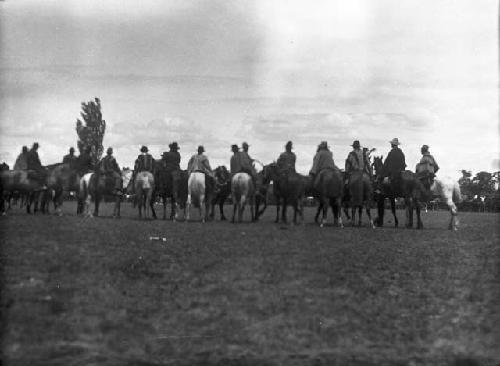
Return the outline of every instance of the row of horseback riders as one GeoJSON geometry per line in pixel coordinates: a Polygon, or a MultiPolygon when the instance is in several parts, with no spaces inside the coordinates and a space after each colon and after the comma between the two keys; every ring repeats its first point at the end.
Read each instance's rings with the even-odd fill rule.
{"type": "MultiPolygon", "coordinates": [[[[121,170],[115,158],[111,147],[107,149],[105,157],[94,168],[91,155],[92,147],[87,147],[78,157],[74,155],[75,149],[70,147],[69,154],[63,157],[63,161],[81,174],[93,171],[108,176],[113,183],[115,191],[119,194],[122,189],[121,170]]],[[[391,149],[384,162],[382,178],[392,185],[398,185],[401,173],[406,167],[405,156],[401,149],[399,140],[395,138],[390,141],[391,149]]],[[[372,177],[370,154],[376,149],[361,148],[361,143],[357,140],[351,145],[353,149],[348,155],[345,164],[346,181],[355,173],[361,173],[372,177]]],[[[249,144],[243,141],[241,150],[235,143],[231,147],[232,155],[230,161],[230,171],[231,175],[242,172],[248,173],[254,182],[257,174],[254,165],[255,160],[249,156],[249,144]]],[[[46,176],[46,170],[42,165],[38,154],[39,144],[35,142],[30,150],[25,145],[14,166],[15,170],[30,170],[36,173],[36,178],[43,181],[46,176]]],[[[318,146],[309,175],[316,178],[322,170],[327,169],[339,170],[334,161],[332,152],[326,141],[322,141],[318,146]]],[[[212,185],[218,183],[205,152],[204,147],[200,145],[197,150],[197,154],[193,155],[188,162],[187,172],[201,172],[212,179],[207,179],[208,188],[212,185]]],[[[169,151],[163,153],[162,158],[159,162],[166,171],[175,173],[181,170],[180,165],[181,157],[179,152],[180,148],[177,142],[172,142],[169,146],[169,151]]],[[[429,151],[429,146],[423,145],[421,149],[422,157],[416,168],[416,173],[420,175],[426,175],[432,180],[439,167],[436,161],[429,151]]],[[[295,172],[296,156],[293,150],[293,141],[288,141],[285,146],[285,151],[281,153],[276,163],[279,173],[284,174],[295,172]]],[[[133,179],[140,172],[147,171],[154,174],[156,161],[145,146],[141,146],[140,154],[135,161],[133,179]]]]}

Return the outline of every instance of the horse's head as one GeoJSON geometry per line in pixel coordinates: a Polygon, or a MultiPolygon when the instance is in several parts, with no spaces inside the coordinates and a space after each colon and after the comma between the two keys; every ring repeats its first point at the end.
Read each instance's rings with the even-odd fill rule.
{"type": "Polygon", "coordinates": [[[373,171],[375,176],[379,177],[382,176],[383,172],[383,157],[382,155],[380,156],[375,156],[372,165],[373,171]]]}
{"type": "Polygon", "coordinates": [[[217,181],[222,182],[226,182],[230,180],[230,174],[226,167],[224,166],[218,166],[214,171],[215,176],[217,181]]]}
{"type": "Polygon", "coordinates": [[[265,165],[263,167],[262,174],[263,172],[264,183],[268,183],[277,179],[278,173],[277,163],[275,162],[265,165]]]}

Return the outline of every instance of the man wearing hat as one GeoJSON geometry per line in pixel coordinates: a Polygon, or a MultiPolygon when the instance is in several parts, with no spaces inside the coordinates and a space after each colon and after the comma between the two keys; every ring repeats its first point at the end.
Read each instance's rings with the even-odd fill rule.
{"type": "Polygon", "coordinates": [[[242,150],[240,153],[241,159],[242,171],[248,173],[251,177],[255,185],[256,176],[257,174],[253,164],[254,159],[251,158],[248,152],[249,148],[249,146],[247,142],[243,142],[242,145],[242,150]]]}
{"type": "Polygon", "coordinates": [[[351,146],[353,147],[353,150],[349,153],[345,163],[346,185],[352,174],[356,172],[365,172],[365,160],[363,152],[361,150],[360,142],[356,139],[351,146]]]}
{"type": "Polygon", "coordinates": [[[297,171],[295,170],[296,156],[292,151],[293,145],[292,141],[288,141],[285,146],[285,152],[281,153],[277,161],[277,166],[280,173],[284,173],[286,174],[290,173],[294,173],[297,171]]]}
{"type": "Polygon", "coordinates": [[[65,155],[63,158],[63,164],[69,164],[71,168],[74,168],[76,166],[77,158],[74,154],[75,150],[73,147],[70,147],[69,152],[69,154],[65,155]]]}
{"type": "Polygon", "coordinates": [[[110,146],[106,151],[106,156],[102,158],[99,164],[98,174],[102,174],[106,176],[106,181],[112,181],[113,185],[114,193],[118,195],[122,195],[122,184],[121,171],[117,162],[113,155],[113,150],[110,146]]]}
{"type": "Polygon", "coordinates": [[[152,156],[148,152],[148,148],[143,145],[140,150],[141,154],[137,158],[134,164],[134,168],[132,180],[133,182],[132,186],[135,193],[135,179],[138,173],[145,171],[149,172],[154,175],[154,160],[152,156]]]}
{"type": "Polygon", "coordinates": [[[309,173],[309,175],[313,177],[315,181],[319,174],[322,170],[329,169],[338,170],[338,168],[335,164],[333,158],[333,154],[329,149],[328,145],[326,141],[322,141],[318,146],[318,150],[314,157],[313,161],[313,165],[309,173]]]}
{"type": "Polygon", "coordinates": [[[173,142],[169,144],[169,151],[162,154],[162,159],[165,164],[165,167],[167,171],[180,171],[180,165],[181,157],[179,152],[178,151],[180,148],[177,142],[173,142]]]}
{"type": "Polygon", "coordinates": [[[238,146],[236,144],[232,144],[234,145],[231,145],[231,150],[233,154],[231,157],[230,162],[230,170],[231,176],[233,176],[238,173],[242,171],[242,166],[241,159],[242,155],[240,154],[238,146]]]}
{"type": "Polygon", "coordinates": [[[421,148],[422,157],[420,161],[416,167],[416,173],[421,176],[429,175],[432,183],[436,174],[439,169],[439,167],[433,156],[430,154],[428,145],[423,145],[421,148]]]}
{"type": "Polygon", "coordinates": [[[396,186],[398,185],[401,177],[401,172],[405,170],[406,166],[405,157],[402,151],[398,146],[400,145],[398,138],[393,138],[390,142],[391,146],[391,150],[388,154],[384,162],[384,177],[388,177],[391,185],[396,186]]]}
{"type": "Polygon", "coordinates": [[[28,154],[28,150],[27,146],[23,146],[22,149],[22,151],[17,158],[14,165],[14,170],[27,170],[28,168],[28,164],[27,160],[28,154]]]}
{"type": "Polygon", "coordinates": [[[200,145],[197,150],[197,154],[193,155],[189,161],[187,170],[188,172],[188,176],[193,172],[201,172],[205,174],[206,180],[206,192],[213,192],[215,184],[215,179],[214,174],[210,166],[207,156],[203,154],[205,151],[204,146],[200,145]]]}

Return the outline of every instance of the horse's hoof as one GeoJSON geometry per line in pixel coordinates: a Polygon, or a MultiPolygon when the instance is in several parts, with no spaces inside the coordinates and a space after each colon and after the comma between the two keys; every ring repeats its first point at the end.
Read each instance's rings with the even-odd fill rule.
{"type": "Polygon", "coordinates": [[[225,216],[222,216],[220,220],[222,221],[226,221],[227,220],[225,216]]]}

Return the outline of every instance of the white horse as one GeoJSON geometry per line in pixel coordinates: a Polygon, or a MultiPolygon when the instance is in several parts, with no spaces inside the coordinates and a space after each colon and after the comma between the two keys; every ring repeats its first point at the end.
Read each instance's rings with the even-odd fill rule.
{"type": "Polygon", "coordinates": [[[139,218],[142,218],[142,209],[144,209],[144,215],[146,219],[151,217],[151,213],[154,212],[152,197],[152,192],[153,194],[155,184],[153,174],[147,171],[138,172],[135,178],[135,184],[134,184],[139,213],[139,218]]]}
{"type": "MultiPolygon", "coordinates": [[[[82,213],[86,216],[90,217],[97,216],[100,201],[102,197],[106,195],[115,197],[115,206],[113,212],[113,217],[119,217],[120,213],[121,195],[114,192],[109,189],[106,184],[106,177],[102,175],[98,176],[94,172],[90,172],[83,175],[80,181],[79,187],[78,202],[79,209],[82,206],[82,213]],[[94,199],[95,205],[94,213],[90,213],[90,206],[92,199],[94,199]]],[[[130,180],[131,171],[125,171],[121,173],[122,183],[122,190],[124,187],[122,182],[130,180]]]]}
{"type": "Polygon", "coordinates": [[[247,173],[238,173],[233,176],[231,183],[231,189],[233,204],[233,212],[232,223],[236,222],[235,221],[236,212],[238,211],[238,221],[242,223],[243,214],[246,203],[249,202],[251,210],[251,220],[254,221],[255,217],[254,209],[255,193],[255,188],[251,176],[247,173]]]}
{"type": "Polygon", "coordinates": [[[199,208],[200,215],[203,223],[208,219],[210,201],[207,196],[206,187],[206,176],[204,173],[195,171],[189,175],[188,184],[187,208],[186,213],[186,221],[189,221],[190,217],[190,209],[192,204],[199,208]]]}
{"type": "MultiPolygon", "coordinates": [[[[448,228],[451,230],[457,230],[459,225],[458,212],[456,204],[461,202],[462,198],[460,188],[458,182],[448,176],[441,179],[435,179],[427,190],[424,183],[421,188],[424,189],[421,199],[427,201],[437,196],[441,199],[441,201],[446,203],[450,211],[451,217],[448,228]]],[[[417,217],[417,228],[423,228],[423,226],[420,215],[420,205],[416,203],[417,217]]]]}

